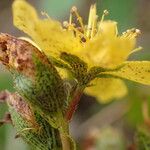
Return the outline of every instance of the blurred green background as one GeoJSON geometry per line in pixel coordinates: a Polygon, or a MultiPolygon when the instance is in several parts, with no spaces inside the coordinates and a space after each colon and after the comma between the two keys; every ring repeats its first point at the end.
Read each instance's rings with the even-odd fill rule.
{"type": "MultiPolygon", "coordinates": [[[[120,32],[125,30],[129,28],[136,27],[142,30],[142,34],[138,40],[138,45],[142,46],[145,49],[142,51],[137,53],[129,58],[130,59],[144,60],[145,59],[150,60],[150,20],[149,22],[150,14],[150,0],[94,0],[34,0],[28,0],[40,11],[44,11],[48,13],[52,17],[61,21],[68,19],[69,15],[70,8],[74,5],[78,7],[79,12],[84,19],[85,24],[87,21],[89,9],[91,4],[97,3],[98,14],[101,16],[104,9],[109,10],[110,14],[105,18],[114,20],[118,22],[119,30],[120,32]]],[[[132,138],[132,132],[137,124],[139,124],[143,121],[142,114],[142,109],[143,97],[150,101],[150,93],[149,95],[150,87],[140,85],[136,83],[126,82],[129,88],[129,95],[122,99],[123,105],[127,103],[130,107],[126,113],[125,117],[121,118],[114,123],[113,121],[109,123],[106,120],[106,124],[111,124],[116,127],[122,130],[122,132],[128,131],[130,133],[125,136],[132,138]]],[[[104,105],[98,104],[92,97],[83,96],[79,106],[79,108],[71,124],[72,128],[72,133],[74,137],[77,141],[81,141],[79,139],[84,138],[85,134],[81,135],[80,130],[75,130],[84,128],[89,130],[90,126],[95,126],[99,128],[102,126],[106,126],[102,123],[93,124],[88,122],[89,117],[93,116],[96,112],[100,112],[99,118],[96,119],[101,120],[102,115],[101,110],[108,111],[111,109],[115,109],[116,102],[112,102],[111,104],[104,105]]],[[[0,128],[0,150],[27,150],[28,148],[26,144],[20,139],[15,139],[16,132],[11,125],[7,125],[0,128]]],[[[11,7],[13,0],[0,0],[0,32],[8,33],[17,36],[22,36],[23,34],[14,27],[12,23],[12,16],[11,7]]],[[[0,65],[0,90],[9,89],[7,90],[13,91],[13,87],[11,75],[0,65]]],[[[0,119],[7,110],[5,104],[0,104],[0,119]]],[[[122,111],[120,107],[118,107],[118,112],[122,111]]],[[[111,114],[107,114],[111,118],[111,114]]],[[[122,102],[118,101],[117,104],[122,102]]],[[[104,116],[105,119],[105,113],[104,116]]]]}

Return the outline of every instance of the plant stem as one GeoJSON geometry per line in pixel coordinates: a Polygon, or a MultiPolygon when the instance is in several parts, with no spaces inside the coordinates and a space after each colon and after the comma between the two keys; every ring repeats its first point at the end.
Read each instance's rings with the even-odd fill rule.
{"type": "Polygon", "coordinates": [[[67,110],[66,117],[67,121],[70,121],[76,109],[81,97],[83,93],[80,89],[79,91],[77,91],[73,97],[73,99],[69,106],[69,109],[67,110]]]}
{"type": "Polygon", "coordinates": [[[64,121],[63,127],[64,125],[65,132],[61,131],[60,130],[60,135],[62,146],[62,150],[71,150],[71,142],[69,138],[69,125],[67,121],[65,123],[64,121]]]}
{"type": "Polygon", "coordinates": [[[63,128],[65,132],[61,132],[60,130],[60,136],[62,144],[62,149],[65,150],[72,150],[72,146],[73,147],[76,149],[73,145],[75,144],[71,144],[71,141],[69,137],[69,122],[71,119],[76,109],[81,97],[83,93],[83,89],[81,88],[77,88],[75,94],[73,96],[72,101],[69,106],[65,116],[65,122],[63,122],[63,128]]]}
{"type": "Polygon", "coordinates": [[[60,136],[62,144],[62,150],[71,150],[71,146],[69,138],[67,136],[60,132],[60,136]]]}

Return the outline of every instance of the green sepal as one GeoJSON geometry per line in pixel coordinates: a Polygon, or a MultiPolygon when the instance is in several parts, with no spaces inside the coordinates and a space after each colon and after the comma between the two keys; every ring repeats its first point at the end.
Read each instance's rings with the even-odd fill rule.
{"type": "Polygon", "coordinates": [[[63,61],[57,58],[51,57],[47,58],[53,63],[53,65],[59,68],[61,68],[69,70],[71,69],[70,66],[63,61]]]}
{"type": "Polygon", "coordinates": [[[115,68],[105,68],[97,66],[96,66],[89,68],[88,67],[87,63],[82,60],[78,57],[74,55],[66,53],[67,52],[62,52],[60,56],[60,58],[64,61],[61,63],[60,61],[58,66],[58,63],[55,63],[58,67],[62,65],[61,69],[62,68],[68,69],[68,71],[72,74],[74,78],[76,78],[79,84],[79,86],[88,86],[86,85],[90,83],[89,82],[97,77],[99,77],[102,75],[99,73],[103,73],[111,71],[116,71],[123,67],[124,64],[120,65],[115,68]],[[71,66],[70,67],[66,66],[63,62],[69,63],[67,64],[71,66]]]}
{"type": "Polygon", "coordinates": [[[74,55],[66,53],[67,52],[63,52],[62,54],[61,52],[60,58],[64,61],[70,65],[71,69],[69,70],[72,74],[74,78],[75,78],[79,81],[83,80],[82,79],[82,75],[83,77],[87,72],[88,67],[86,63],[78,57],[74,55]]]}

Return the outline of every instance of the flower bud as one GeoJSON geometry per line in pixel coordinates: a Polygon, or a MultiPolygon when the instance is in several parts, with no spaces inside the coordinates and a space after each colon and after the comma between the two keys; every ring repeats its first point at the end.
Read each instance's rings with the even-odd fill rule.
{"type": "Polygon", "coordinates": [[[58,130],[52,127],[46,122],[44,118],[43,118],[37,113],[32,110],[32,107],[31,107],[17,94],[16,93],[12,94],[9,93],[9,95],[7,99],[7,102],[11,116],[12,122],[14,126],[17,131],[18,135],[21,137],[35,149],[41,150],[45,150],[54,149],[52,150],[59,149],[61,146],[61,144],[58,130]]]}
{"type": "MultiPolygon", "coordinates": [[[[6,34],[1,34],[0,37],[0,59],[3,64],[13,73],[15,86],[16,89],[19,94],[32,105],[33,108],[37,110],[40,114],[45,115],[51,118],[57,118],[55,117],[54,117],[56,112],[61,111],[61,113],[64,109],[65,102],[66,98],[66,94],[64,86],[63,81],[55,68],[52,64],[42,52],[38,50],[38,48],[34,46],[30,43],[24,40],[22,40],[6,34]]],[[[56,122],[57,120],[53,121],[56,122]]]]}

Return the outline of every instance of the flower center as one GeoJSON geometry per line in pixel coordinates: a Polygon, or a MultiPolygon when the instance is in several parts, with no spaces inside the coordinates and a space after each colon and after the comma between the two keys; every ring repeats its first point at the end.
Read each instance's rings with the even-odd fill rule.
{"type": "Polygon", "coordinates": [[[69,30],[73,31],[76,38],[79,38],[80,42],[83,43],[84,43],[94,37],[98,31],[98,24],[104,20],[105,15],[108,15],[108,11],[106,10],[104,10],[104,12],[101,18],[101,21],[98,22],[98,17],[96,9],[96,5],[95,4],[91,6],[89,14],[88,24],[86,25],[84,25],[82,17],[80,16],[76,7],[74,5],[72,8],[70,12],[70,14],[69,21],[65,21],[63,22],[63,26],[68,30],[69,30]]]}

